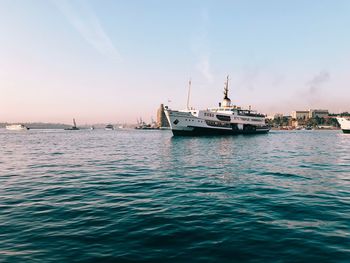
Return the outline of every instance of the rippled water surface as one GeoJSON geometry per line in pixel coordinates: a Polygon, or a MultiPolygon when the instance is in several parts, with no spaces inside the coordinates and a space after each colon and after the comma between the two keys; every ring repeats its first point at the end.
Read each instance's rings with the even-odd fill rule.
{"type": "Polygon", "coordinates": [[[144,261],[159,262],[350,262],[350,136],[337,131],[316,131],[272,132],[267,135],[222,137],[174,138],[169,131],[100,130],[60,131],[31,130],[27,132],[10,132],[1,130],[0,138],[0,262],[125,262],[144,261]]]}

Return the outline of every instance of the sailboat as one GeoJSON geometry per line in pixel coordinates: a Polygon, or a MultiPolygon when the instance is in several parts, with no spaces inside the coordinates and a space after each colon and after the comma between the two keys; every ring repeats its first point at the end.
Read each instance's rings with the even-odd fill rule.
{"type": "Polygon", "coordinates": [[[75,119],[73,117],[73,126],[69,128],[65,128],[64,130],[79,130],[79,128],[77,127],[75,119]]]}

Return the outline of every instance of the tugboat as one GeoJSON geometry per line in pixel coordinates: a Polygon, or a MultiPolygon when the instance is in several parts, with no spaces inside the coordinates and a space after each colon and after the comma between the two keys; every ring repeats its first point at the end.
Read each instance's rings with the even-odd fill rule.
{"type": "Polygon", "coordinates": [[[73,117],[73,126],[69,128],[65,128],[64,130],[81,130],[77,127],[75,119],[73,117]]]}
{"type": "Polygon", "coordinates": [[[30,129],[22,124],[12,124],[10,125],[6,125],[6,129],[8,130],[19,131],[24,130],[28,130],[30,129]]]}
{"type": "Polygon", "coordinates": [[[337,120],[340,125],[343,132],[344,133],[350,133],[350,117],[337,117],[337,120]]]}
{"type": "MultiPolygon", "coordinates": [[[[224,96],[223,101],[219,103],[219,107],[202,110],[196,110],[189,107],[189,97],[188,95],[187,110],[172,110],[165,106],[165,113],[170,125],[172,132],[174,136],[188,136],[211,135],[224,135],[247,134],[254,134],[269,133],[270,128],[265,121],[265,115],[258,113],[250,108],[248,109],[244,109],[235,105],[231,105],[231,101],[228,96],[229,86],[229,76],[227,76],[224,89],[224,96]]],[[[191,82],[189,82],[189,90],[190,92],[191,82]]]]}

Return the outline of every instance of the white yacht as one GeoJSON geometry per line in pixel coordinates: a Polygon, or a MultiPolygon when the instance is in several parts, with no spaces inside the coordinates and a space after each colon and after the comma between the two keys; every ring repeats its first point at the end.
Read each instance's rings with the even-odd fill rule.
{"type": "Polygon", "coordinates": [[[350,117],[337,117],[337,120],[340,125],[343,132],[346,133],[350,133],[350,117]]]}
{"type": "Polygon", "coordinates": [[[21,124],[12,124],[10,125],[6,125],[6,129],[9,130],[17,131],[22,130],[29,130],[29,128],[21,124]]]}
{"type": "Polygon", "coordinates": [[[219,107],[202,110],[197,110],[189,108],[189,103],[187,103],[187,110],[172,110],[165,106],[165,113],[174,136],[197,135],[203,135],[248,134],[266,133],[269,132],[270,128],[265,121],[265,115],[258,113],[250,108],[248,109],[244,109],[235,105],[231,105],[231,101],[228,96],[229,84],[229,79],[227,76],[227,80],[225,83],[223,102],[219,103],[219,107]]]}

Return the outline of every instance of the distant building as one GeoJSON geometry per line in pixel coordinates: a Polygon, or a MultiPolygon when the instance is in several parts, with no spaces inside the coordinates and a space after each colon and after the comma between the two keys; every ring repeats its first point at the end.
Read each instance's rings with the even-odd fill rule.
{"type": "Polygon", "coordinates": [[[164,106],[165,105],[161,104],[157,112],[157,123],[158,127],[169,127],[169,124],[164,111],[164,106]]]}
{"type": "Polygon", "coordinates": [[[316,109],[310,109],[309,112],[309,118],[314,118],[318,117],[320,118],[324,118],[329,116],[329,112],[328,110],[316,109]]]}
{"type": "Polygon", "coordinates": [[[309,118],[309,111],[292,111],[291,115],[293,119],[298,120],[304,120],[309,118]]]}
{"type": "Polygon", "coordinates": [[[284,116],[284,115],[280,113],[276,113],[272,115],[269,115],[265,118],[272,120],[278,119],[282,119],[284,116]]]}

